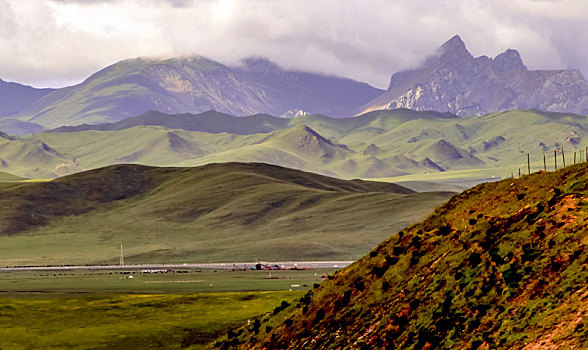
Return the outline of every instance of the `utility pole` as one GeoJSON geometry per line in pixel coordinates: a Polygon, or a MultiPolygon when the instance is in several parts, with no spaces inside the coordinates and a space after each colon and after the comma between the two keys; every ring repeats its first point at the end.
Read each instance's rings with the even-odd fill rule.
{"type": "Polygon", "coordinates": [[[123,246],[121,243],[120,248],[120,266],[124,266],[124,259],[123,246]]]}

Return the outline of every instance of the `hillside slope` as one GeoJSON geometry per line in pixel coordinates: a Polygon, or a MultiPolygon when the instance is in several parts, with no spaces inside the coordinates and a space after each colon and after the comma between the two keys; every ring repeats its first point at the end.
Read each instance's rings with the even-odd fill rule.
{"type": "Polygon", "coordinates": [[[25,180],[25,179],[9,173],[3,172],[0,171],[0,182],[9,182],[20,181],[25,180]]]}
{"type": "Polygon", "coordinates": [[[323,259],[347,260],[361,256],[372,246],[399,228],[424,217],[432,208],[448,198],[449,193],[416,193],[404,187],[388,183],[342,180],[265,164],[226,163],[193,168],[158,168],[135,165],[116,165],[60,178],[51,182],[10,184],[0,188],[0,238],[3,265],[83,263],[100,263],[117,261],[120,243],[125,246],[125,260],[131,263],[233,261],[323,259]]]}
{"type": "Polygon", "coordinates": [[[555,172],[530,174],[520,179],[511,179],[480,185],[455,196],[421,223],[408,227],[381,244],[366,256],[337,273],[293,305],[284,304],[271,315],[265,315],[240,330],[229,333],[229,338],[215,345],[220,348],[265,349],[436,349],[584,349],[588,347],[588,213],[585,208],[588,201],[588,164],[584,163],[555,172]]]}

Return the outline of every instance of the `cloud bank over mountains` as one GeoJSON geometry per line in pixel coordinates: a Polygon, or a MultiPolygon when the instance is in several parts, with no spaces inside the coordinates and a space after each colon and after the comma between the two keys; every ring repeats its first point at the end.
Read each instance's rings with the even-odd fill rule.
{"type": "Polygon", "coordinates": [[[1,0],[0,5],[0,51],[7,54],[0,55],[0,78],[29,84],[40,87],[50,86],[55,87],[78,83],[94,71],[125,58],[143,56],[168,57],[202,55],[233,65],[246,56],[266,56],[283,67],[346,76],[386,88],[391,73],[418,66],[442,43],[455,34],[463,36],[472,54],[494,56],[509,48],[517,48],[530,69],[575,68],[588,75],[588,37],[580,34],[588,32],[588,2],[581,0],[499,0],[491,2],[476,0],[441,1],[329,0],[320,1],[292,0],[273,1],[265,0],[172,0],[166,1],[90,0],[1,0]]]}

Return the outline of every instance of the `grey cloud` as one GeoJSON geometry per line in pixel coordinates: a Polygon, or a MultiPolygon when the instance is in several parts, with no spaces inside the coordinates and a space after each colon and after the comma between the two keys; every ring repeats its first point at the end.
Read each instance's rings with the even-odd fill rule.
{"type": "Polygon", "coordinates": [[[136,1],[124,0],[2,0],[0,4],[0,50],[17,54],[19,58],[0,56],[0,77],[40,86],[79,82],[94,71],[124,58],[140,56],[172,57],[199,54],[233,65],[246,56],[265,56],[283,67],[345,76],[368,82],[379,87],[386,87],[390,76],[395,71],[415,67],[445,41],[455,34],[460,34],[473,54],[495,56],[509,48],[518,49],[529,69],[552,69],[575,68],[588,74],[588,37],[582,34],[588,31],[588,2],[581,0],[498,0],[490,2],[483,0],[324,0],[320,1],[300,0],[169,0],[165,1],[151,0],[136,1]]]}
{"type": "MultiPolygon", "coordinates": [[[[186,7],[191,6],[194,2],[194,0],[137,0],[138,2],[140,1],[149,5],[163,4],[167,4],[176,7],[186,7]]],[[[107,3],[124,3],[126,0],[50,0],[56,3],[73,4],[85,5],[107,3]]]]}

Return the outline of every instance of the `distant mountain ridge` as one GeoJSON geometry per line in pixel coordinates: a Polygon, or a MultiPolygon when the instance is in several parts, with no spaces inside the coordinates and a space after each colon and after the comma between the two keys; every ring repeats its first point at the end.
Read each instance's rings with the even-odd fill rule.
{"type": "Polygon", "coordinates": [[[363,111],[403,108],[418,110],[433,110],[452,113],[462,116],[478,115],[512,109],[535,109],[544,111],[573,113],[584,115],[588,114],[588,81],[576,70],[545,70],[529,71],[524,64],[518,51],[510,49],[492,59],[486,56],[473,57],[460,37],[456,35],[444,44],[419,68],[393,74],[387,91],[366,106],[363,111]]]}
{"type": "Polygon", "coordinates": [[[264,114],[258,114],[245,117],[236,117],[223,113],[212,110],[197,114],[167,114],[156,111],[150,111],[135,117],[131,117],[114,123],[96,124],[85,124],[74,126],[65,126],[45,131],[49,133],[72,132],[77,132],[93,130],[102,131],[111,131],[127,129],[137,126],[162,126],[172,129],[179,129],[191,131],[199,131],[211,133],[221,133],[223,132],[240,135],[249,135],[259,133],[265,133],[281,129],[287,128],[291,120],[276,117],[264,114]]]}
{"type": "Polygon", "coordinates": [[[283,70],[268,60],[259,58],[246,60],[239,67],[230,67],[204,57],[191,57],[160,60],[141,58],[124,60],[101,70],[77,85],[59,89],[39,99],[18,114],[19,119],[41,125],[46,128],[54,128],[67,125],[94,124],[115,122],[153,110],[171,114],[180,113],[201,113],[212,109],[236,116],[243,116],[260,113],[280,116],[293,108],[313,113],[324,113],[336,116],[349,116],[362,105],[377,97],[382,91],[366,84],[343,78],[310,73],[283,70]]]}
{"type": "Polygon", "coordinates": [[[12,82],[7,82],[1,79],[0,80],[0,117],[4,117],[13,115],[19,112],[26,107],[39,98],[48,94],[55,90],[48,88],[40,89],[12,82]]]}

